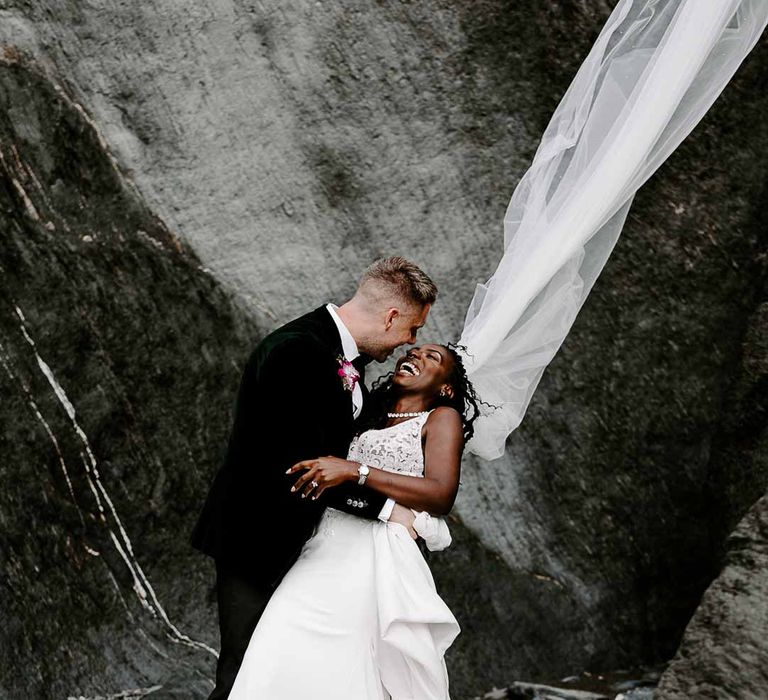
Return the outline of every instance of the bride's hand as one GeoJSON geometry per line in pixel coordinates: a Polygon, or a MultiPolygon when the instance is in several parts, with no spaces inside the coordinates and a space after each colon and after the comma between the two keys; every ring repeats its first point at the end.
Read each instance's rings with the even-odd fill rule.
{"type": "Polygon", "coordinates": [[[325,489],[342,484],[347,481],[358,481],[358,463],[331,456],[326,456],[315,459],[298,462],[286,471],[286,475],[304,470],[308,471],[299,477],[291,489],[292,492],[300,493],[302,498],[310,496],[312,500],[318,499],[325,489]]]}
{"type": "Polygon", "coordinates": [[[398,503],[395,503],[389,518],[388,522],[393,523],[398,523],[407,529],[412,539],[416,540],[418,536],[414,528],[415,514],[411,509],[405,507],[398,503]]]}

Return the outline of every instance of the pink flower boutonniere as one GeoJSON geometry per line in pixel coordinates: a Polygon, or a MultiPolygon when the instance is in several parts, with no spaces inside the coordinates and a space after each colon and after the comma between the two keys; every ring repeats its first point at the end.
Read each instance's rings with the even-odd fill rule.
{"type": "Polygon", "coordinates": [[[338,376],[341,378],[343,386],[346,391],[353,392],[356,385],[360,377],[359,373],[352,363],[342,356],[338,356],[337,360],[339,364],[339,368],[337,372],[338,376]]]}

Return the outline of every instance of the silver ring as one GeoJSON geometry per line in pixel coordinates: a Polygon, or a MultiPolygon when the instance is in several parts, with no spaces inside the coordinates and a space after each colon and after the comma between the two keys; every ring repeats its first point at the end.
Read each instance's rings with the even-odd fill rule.
{"type": "Polygon", "coordinates": [[[316,481],[312,481],[311,484],[310,484],[313,489],[316,489],[319,485],[316,481]]]}

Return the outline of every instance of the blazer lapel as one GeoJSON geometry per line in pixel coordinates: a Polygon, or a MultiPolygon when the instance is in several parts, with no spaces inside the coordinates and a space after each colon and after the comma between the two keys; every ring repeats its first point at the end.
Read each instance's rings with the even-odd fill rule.
{"type": "MultiPolygon", "coordinates": [[[[336,359],[344,356],[341,340],[338,329],[333,319],[325,306],[321,306],[306,316],[311,325],[311,331],[334,359],[334,365],[338,371],[339,365],[336,359]]],[[[352,392],[346,390],[343,385],[341,377],[337,377],[339,390],[345,395],[345,403],[350,424],[354,421],[353,410],[352,392]]]]}

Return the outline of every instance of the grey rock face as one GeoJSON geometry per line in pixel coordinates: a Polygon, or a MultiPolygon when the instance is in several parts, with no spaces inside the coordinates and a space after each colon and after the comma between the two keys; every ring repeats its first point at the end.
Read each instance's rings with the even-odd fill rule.
{"type": "Polygon", "coordinates": [[[181,669],[199,696],[208,687],[215,638],[209,601],[210,572],[187,544],[191,517],[225,445],[231,396],[245,351],[256,335],[254,326],[201,268],[195,256],[147,208],[123,180],[78,103],[40,74],[9,59],[0,65],[0,392],[3,398],[0,471],[0,620],[0,698],[39,698],[106,695],[129,688],[150,687],[181,669]]]}
{"type": "MultiPolygon", "coordinates": [[[[65,90],[15,56],[7,56],[0,68],[0,209],[5,236],[0,240],[0,390],[4,399],[1,472],[5,487],[0,495],[0,616],[4,622],[0,639],[0,698],[99,697],[203,698],[210,689],[217,641],[212,566],[187,544],[191,528],[226,443],[230,409],[241,366],[260,333],[249,317],[201,267],[197,257],[154,216],[124,179],[83,109],[65,90]]],[[[476,633],[454,651],[456,688],[482,685],[489,667],[501,675],[517,641],[536,627],[523,619],[516,634],[504,634],[507,622],[497,614],[507,599],[526,599],[532,595],[526,577],[514,576],[499,557],[491,554],[456,520],[451,558],[433,561],[455,606],[464,608],[476,633]],[[477,640],[491,629],[494,639],[478,645],[477,640]]],[[[565,604],[558,590],[532,605],[542,614],[565,604]]],[[[533,656],[545,664],[543,650],[533,656]]]]}
{"type": "MultiPolygon", "coordinates": [[[[243,358],[259,333],[327,299],[342,300],[372,256],[398,251],[425,265],[443,290],[424,337],[455,338],[474,285],[492,272],[501,250],[501,218],[510,194],[534,152],[539,134],[611,8],[604,1],[570,2],[344,3],[167,2],[37,3],[7,0],[0,7],[0,51],[3,74],[3,300],[4,357],[2,466],[14,480],[0,509],[4,524],[3,617],[12,620],[0,636],[17,664],[33,668],[21,693],[17,675],[0,676],[10,696],[110,692],[162,682],[175,665],[210,678],[212,657],[204,650],[163,641],[168,628],[134,594],[130,572],[92,501],[85,538],[55,446],[81,469],[72,487],[78,499],[94,499],[80,454],[86,447],[33,353],[20,323],[72,402],[105,484],[169,618],[185,635],[215,645],[210,566],[186,548],[187,535],[224,446],[231,400],[243,358]],[[54,443],[32,408],[25,386],[58,440],[54,443]]],[[[456,548],[431,560],[440,587],[465,628],[449,658],[457,698],[509,683],[511,678],[537,679],[670,657],[705,587],[718,572],[725,535],[768,486],[765,444],[765,373],[749,349],[761,345],[760,304],[765,301],[768,46],[757,49],[702,124],[637,198],[623,237],[503,459],[491,464],[466,460],[455,525],[456,548]]]]}
{"type": "Polygon", "coordinates": [[[687,700],[691,698],[708,698],[727,700],[763,699],[768,693],[768,548],[768,496],[764,496],[749,511],[729,538],[725,568],[705,593],[699,606],[685,632],[680,648],[662,678],[655,696],[658,700],[687,700]]]}

